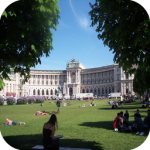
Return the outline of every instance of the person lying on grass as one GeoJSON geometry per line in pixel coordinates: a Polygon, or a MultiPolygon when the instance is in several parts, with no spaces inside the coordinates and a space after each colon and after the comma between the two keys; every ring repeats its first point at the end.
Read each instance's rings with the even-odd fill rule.
{"type": "Polygon", "coordinates": [[[72,105],[70,104],[72,103],[67,101],[67,105],[72,105]]]}
{"type": "Polygon", "coordinates": [[[78,107],[85,107],[85,104],[81,105],[78,107]]]}
{"type": "Polygon", "coordinates": [[[8,126],[9,125],[18,125],[25,124],[25,122],[18,122],[10,120],[7,118],[6,119],[6,123],[2,125],[8,126]]]}
{"type": "Polygon", "coordinates": [[[114,131],[117,131],[121,129],[124,129],[123,123],[123,119],[121,117],[121,113],[117,113],[117,116],[114,121],[113,124],[114,131]]]}
{"type": "Polygon", "coordinates": [[[49,113],[47,112],[41,112],[38,110],[35,112],[37,113],[33,115],[47,115],[49,113]]]}

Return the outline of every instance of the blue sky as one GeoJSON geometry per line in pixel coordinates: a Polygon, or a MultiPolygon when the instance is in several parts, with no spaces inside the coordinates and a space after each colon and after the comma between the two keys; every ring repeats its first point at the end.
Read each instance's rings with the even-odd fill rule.
{"type": "MultiPolygon", "coordinates": [[[[90,68],[104,66],[113,64],[113,56],[114,56],[107,46],[104,47],[103,42],[97,38],[96,27],[90,27],[91,22],[90,17],[87,13],[92,9],[89,5],[89,1],[87,0],[60,0],[58,5],[61,11],[60,15],[59,24],[57,25],[58,29],[56,31],[52,29],[53,33],[53,49],[49,57],[42,57],[41,60],[41,64],[37,65],[34,69],[50,70],[65,70],[67,61],[71,60],[74,56],[75,59],[80,61],[86,68],[90,68]]],[[[91,3],[94,4],[96,0],[90,0],[91,3]]]]}

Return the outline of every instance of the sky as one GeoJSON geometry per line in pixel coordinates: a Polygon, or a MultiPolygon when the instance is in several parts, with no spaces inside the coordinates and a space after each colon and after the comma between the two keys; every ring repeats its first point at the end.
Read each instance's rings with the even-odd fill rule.
{"type": "MultiPolygon", "coordinates": [[[[96,33],[96,26],[94,27],[90,27],[92,20],[91,22],[90,17],[88,14],[89,11],[91,11],[91,8],[88,0],[59,0],[59,4],[58,5],[61,12],[60,15],[60,19],[58,20],[59,24],[57,25],[58,29],[56,31],[52,29],[53,35],[53,49],[49,57],[42,57],[41,60],[41,66],[40,64],[35,67],[30,69],[45,70],[65,70],[67,61],[70,61],[74,56],[75,60],[79,60],[86,68],[91,68],[110,65],[114,63],[113,60],[114,54],[112,54],[112,53],[107,46],[104,46],[103,42],[97,38],[98,33],[96,33]]],[[[91,3],[94,4],[96,0],[90,0],[91,3]]]]}

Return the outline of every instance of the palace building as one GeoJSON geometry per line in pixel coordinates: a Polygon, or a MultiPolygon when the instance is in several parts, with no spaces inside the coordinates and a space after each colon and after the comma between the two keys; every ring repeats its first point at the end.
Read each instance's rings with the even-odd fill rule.
{"type": "Polygon", "coordinates": [[[134,75],[127,77],[125,73],[121,67],[120,69],[118,64],[116,64],[94,68],[86,68],[83,64],[78,61],[74,60],[76,59],[71,59],[71,61],[67,62],[66,66],[66,70],[31,70],[30,75],[31,73],[31,78],[25,84],[21,85],[23,78],[17,73],[14,74],[13,70],[11,70],[11,74],[9,74],[11,81],[4,80],[5,84],[5,85],[3,89],[0,93],[1,96],[14,95],[17,97],[24,96],[31,96],[42,95],[48,97],[55,97],[57,93],[58,83],[61,87],[61,92],[64,94],[63,88],[65,83],[67,88],[65,94],[70,96],[79,93],[93,93],[93,95],[103,96],[107,96],[110,93],[117,92],[121,92],[121,93],[126,95],[130,94],[134,95],[133,87],[133,83],[134,75]]]}

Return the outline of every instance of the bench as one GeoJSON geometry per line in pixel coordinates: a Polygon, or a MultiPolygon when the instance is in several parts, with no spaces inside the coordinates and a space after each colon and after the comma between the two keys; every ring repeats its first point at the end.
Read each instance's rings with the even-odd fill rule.
{"type": "MultiPolygon", "coordinates": [[[[88,149],[78,148],[71,148],[63,147],[59,147],[59,150],[90,150],[92,149],[88,149]]],[[[33,147],[32,146],[32,150],[43,150],[44,147],[41,145],[37,145],[33,147]]]]}

